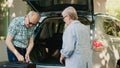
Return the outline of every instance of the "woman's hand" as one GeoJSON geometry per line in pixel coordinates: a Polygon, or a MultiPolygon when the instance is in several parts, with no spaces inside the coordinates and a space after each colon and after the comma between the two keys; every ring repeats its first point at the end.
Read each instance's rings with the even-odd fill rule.
{"type": "Polygon", "coordinates": [[[60,58],[60,63],[63,64],[63,60],[65,60],[65,56],[61,55],[60,58]]]}

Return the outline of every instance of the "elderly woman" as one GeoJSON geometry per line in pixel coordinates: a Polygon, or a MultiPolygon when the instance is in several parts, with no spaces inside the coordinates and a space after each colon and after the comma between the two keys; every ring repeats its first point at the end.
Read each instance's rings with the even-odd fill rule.
{"type": "Polygon", "coordinates": [[[67,26],[63,34],[63,41],[62,48],[60,52],[61,52],[60,63],[63,63],[63,60],[65,60],[65,68],[93,68],[91,67],[92,63],[91,65],[92,61],[92,52],[90,42],[90,35],[88,27],[82,24],[78,19],[77,13],[75,9],[71,6],[70,6],[66,8],[62,13],[63,18],[65,23],[66,23],[67,26]]]}

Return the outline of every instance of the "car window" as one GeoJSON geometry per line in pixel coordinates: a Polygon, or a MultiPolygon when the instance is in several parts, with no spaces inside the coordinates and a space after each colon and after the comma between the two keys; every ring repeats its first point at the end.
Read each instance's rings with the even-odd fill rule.
{"type": "Polygon", "coordinates": [[[120,22],[117,20],[111,18],[108,18],[104,19],[104,25],[105,33],[109,35],[116,36],[120,37],[120,22]]]}
{"type": "Polygon", "coordinates": [[[78,19],[80,22],[87,26],[90,26],[90,21],[86,18],[88,17],[80,16],[78,19]]]}
{"type": "Polygon", "coordinates": [[[49,19],[46,19],[42,25],[42,30],[40,36],[40,38],[48,38],[53,36],[53,34],[59,34],[63,33],[64,29],[64,21],[63,23],[62,19],[51,18],[47,18],[49,19]]]}

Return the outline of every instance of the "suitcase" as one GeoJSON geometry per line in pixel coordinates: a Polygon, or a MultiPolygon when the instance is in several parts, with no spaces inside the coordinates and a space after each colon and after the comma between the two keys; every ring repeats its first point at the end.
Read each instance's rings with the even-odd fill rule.
{"type": "Polygon", "coordinates": [[[36,64],[31,63],[27,63],[17,62],[11,62],[13,63],[7,62],[0,62],[0,68],[36,68],[36,64]]]}

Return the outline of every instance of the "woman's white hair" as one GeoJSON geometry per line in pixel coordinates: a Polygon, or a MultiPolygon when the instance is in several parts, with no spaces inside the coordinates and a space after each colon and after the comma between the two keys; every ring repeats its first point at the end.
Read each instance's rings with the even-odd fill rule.
{"type": "Polygon", "coordinates": [[[79,19],[78,18],[77,12],[75,8],[71,6],[70,6],[66,8],[65,8],[62,13],[62,17],[63,16],[69,15],[71,18],[71,19],[75,20],[79,19]]]}

